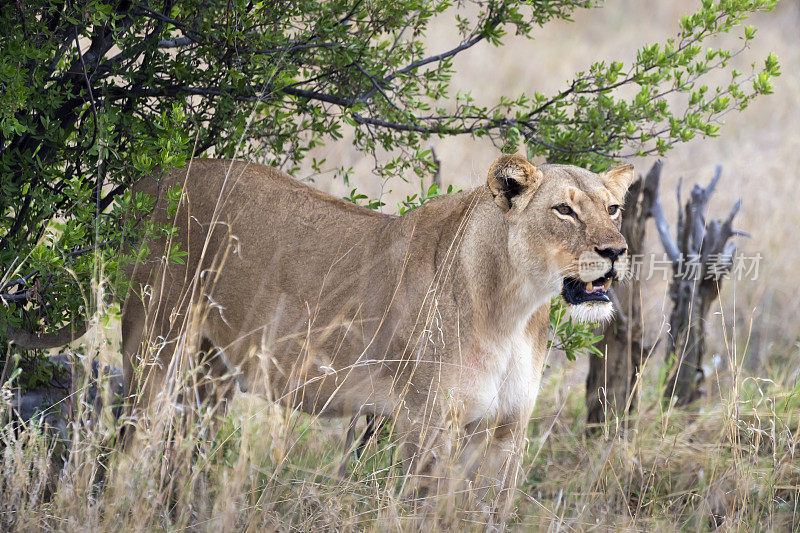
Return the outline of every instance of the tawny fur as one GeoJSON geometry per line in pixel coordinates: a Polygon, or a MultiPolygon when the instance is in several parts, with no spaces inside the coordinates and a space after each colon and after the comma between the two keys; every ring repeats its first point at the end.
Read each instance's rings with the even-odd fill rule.
{"type": "Polygon", "coordinates": [[[463,476],[476,484],[479,477],[502,493],[515,486],[521,460],[524,432],[533,409],[545,363],[549,301],[559,293],[564,275],[578,275],[576,264],[582,253],[594,253],[596,246],[624,245],[618,218],[608,216],[608,203],[621,204],[634,172],[628,165],[600,175],[572,166],[546,165],[536,168],[520,156],[503,156],[493,164],[485,186],[435,199],[401,217],[380,214],[317,191],[272,168],[249,163],[201,159],[159,181],[145,178],[134,189],[159,198],[153,221],[177,224],[176,240],[188,252],[184,265],[162,263],[166,241],[150,242],[151,258],[131,271],[133,292],[123,308],[123,333],[126,385],[137,412],[147,410],[176,376],[198,364],[191,359],[201,350],[218,354],[206,360],[207,374],[219,378],[227,377],[243,389],[313,413],[334,416],[368,413],[392,418],[407,471],[431,474],[451,452],[453,435],[460,435],[459,453],[463,476]],[[165,190],[175,185],[184,187],[183,199],[174,220],[166,212],[165,190]],[[564,220],[551,207],[563,202],[572,204],[580,220],[564,220]]]}

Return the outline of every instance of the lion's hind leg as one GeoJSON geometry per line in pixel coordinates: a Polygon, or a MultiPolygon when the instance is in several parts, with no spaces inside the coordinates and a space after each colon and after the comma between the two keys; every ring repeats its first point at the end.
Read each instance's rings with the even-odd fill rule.
{"type": "Polygon", "coordinates": [[[352,457],[359,461],[363,461],[365,451],[371,440],[384,429],[389,419],[385,417],[379,417],[371,413],[365,414],[366,426],[356,445],[357,423],[361,415],[358,413],[351,417],[345,437],[344,454],[338,472],[339,478],[348,478],[347,469],[349,463],[352,457]]]}

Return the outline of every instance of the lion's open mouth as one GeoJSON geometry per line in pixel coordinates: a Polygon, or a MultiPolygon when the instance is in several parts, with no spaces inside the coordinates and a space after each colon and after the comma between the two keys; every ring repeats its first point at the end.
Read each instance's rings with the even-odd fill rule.
{"type": "Polygon", "coordinates": [[[608,271],[605,275],[591,282],[585,282],[573,277],[566,277],[563,282],[562,296],[568,304],[576,305],[588,302],[610,302],[607,292],[613,282],[616,278],[616,271],[612,269],[608,271]]]}

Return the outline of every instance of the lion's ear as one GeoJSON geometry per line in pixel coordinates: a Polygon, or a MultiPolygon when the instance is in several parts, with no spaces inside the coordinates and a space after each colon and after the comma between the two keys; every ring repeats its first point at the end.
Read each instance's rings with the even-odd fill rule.
{"type": "Polygon", "coordinates": [[[519,154],[503,155],[492,163],[488,172],[487,184],[498,206],[506,213],[514,204],[514,198],[518,196],[527,190],[538,187],[543,177],[543,173],[519,154]]]}
{"type": "Polygon", "coordinates": [[[624,198],[627,191],[634,179],[635,175],[633,165],[629,164],[625,164],[611,169],[599,175],[603,182],[609,190],[619,198],[624,198]]]}

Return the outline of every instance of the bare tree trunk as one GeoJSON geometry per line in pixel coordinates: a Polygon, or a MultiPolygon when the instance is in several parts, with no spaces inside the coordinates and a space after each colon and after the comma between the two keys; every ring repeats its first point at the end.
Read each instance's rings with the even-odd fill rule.
{"type": "Polygon", "coordinates": [[[591,433],[597,431],[607,418],[612,419],[622,416],[630,409],[634,396],[635,377],[639,367],[641,355],[643,351],[641,343],[635,331],[641,329],[636,325],[632,325],[627,321],[627,317],[638,314],[638,292],[635,297],[630,286],[622,289],[623,294],[616,297],[618,309],[626,309],[626,320],[617,318],[603,329],[604,338],[599,347],[604,353],[604,357],[590,357],[590,367],[587,377],[586,390],[587,412],[587,430],[591,433]]]}
{"type": "MultiPolygon", "coordinates": [[[[588,431],[596,430],[609,417],[621,417],[629,410],[635,397],[635,385],[642,358],[649,348],[642,346],[641,285],[638,275],[631,275],[626,283],[612,290],[610,295],[617,311],[616,317],[603,328],[603,339],[597,347],[606,355],[602,358],[591,357],[586,386],[587,415],[588,431]]],[[[655,163],[644,179],[640,178],[633,183],[626,198],[621,231],[627,241],[629,258],[641,257],[643,253],[646,221],[651,216],[654,203],[658,202],[658,192],[662,162],[655,163]]]]}
{"type": "MultiPolygon", "coordinates": [[[[678,405],[688,404],[699,397],[704,376],[702,369],[702,363],[705,350],[705,316],[718,296],[722,279],[731,269],[737,245],[728,241],[732,236],[743,233],[732,229],[732,222],[740,207],[741,201],[736,202],[725,221],[713,220],[707,223],[705,216],[710,198],[721,175],[721,167],[717,166],[715,175],[707,187],[695,185],[683,211],[679,212],[676,243],[668,233],[660,235],[665,245],[679,250],[679,256],[672,261],[672,276],[670,291],[673,307],[670,317],[670,334],[666,352],[667,362],[671,367],[664,395],[669,398],[675,397],[678,405]]],[[[678,191],[680,205],[680,187],[678,191]]]]}

